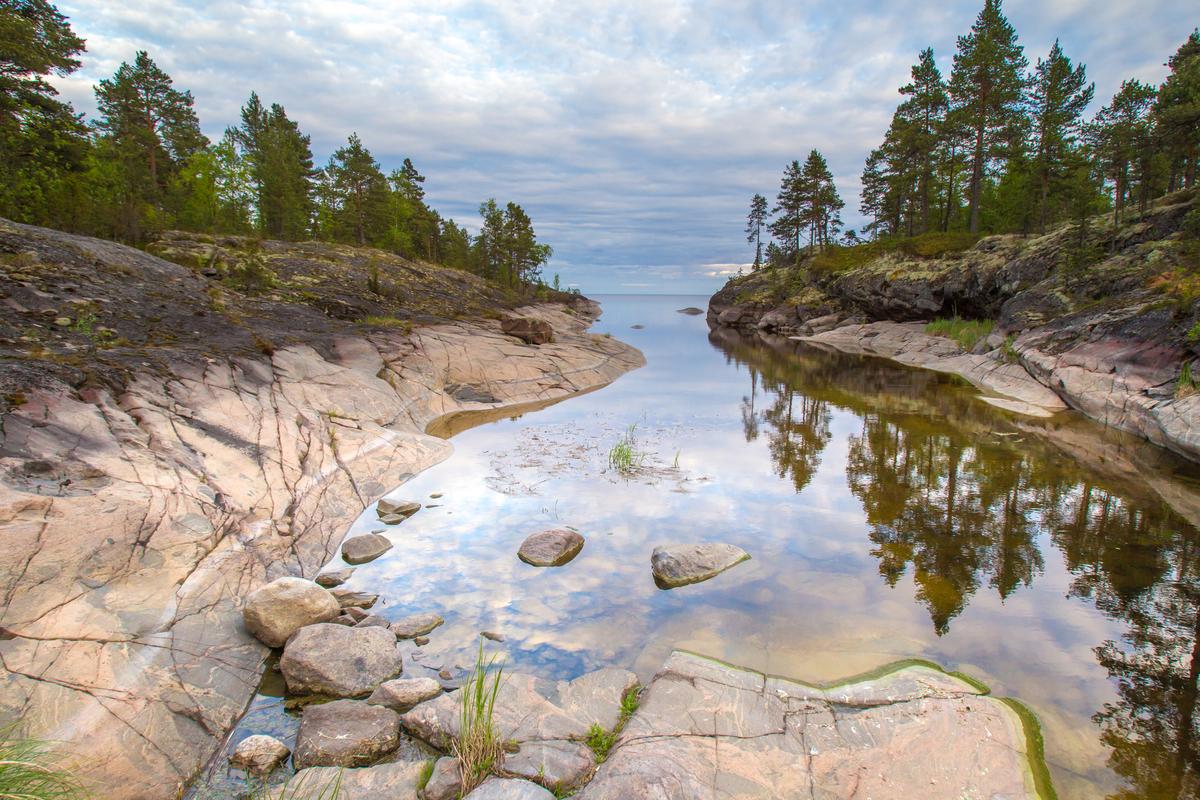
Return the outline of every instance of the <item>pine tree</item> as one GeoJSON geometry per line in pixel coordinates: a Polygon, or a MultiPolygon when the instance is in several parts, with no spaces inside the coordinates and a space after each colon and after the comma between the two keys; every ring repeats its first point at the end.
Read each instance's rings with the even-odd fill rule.
{"type": "Polygon", "coordinates": [[[144,223],[154,221],[161,210],[161,198],[171,178],[192,155],[208,144],[200,130],[190,92],[174,89],[172,79],[157,66],[145,51],[138,51],[133,64],[122,63],[112,78],[101,80],[95,90],[100,116],[96,126],[111,142],[122,167],[125,196],[125,207],[121,226],[124,237],[139,238],[144,223]]]}
{"type": "Polygon", "coordinates": [[[814,149],[807,158],[801,174],[801,202],[799,216],[800,224],[808,228],[810,246],[822,250],[829,245],[841,227],[840,211],[844,207],[825,158],[819,151],[814,149]]]}
{"type": "Polygon", "coordinates": [[[917,171],[916,195],[919,201],[920,232],[930,231],[930,211],[934,177],[934,160],[949,100],[945,83],[936,65],[932,48],[927,48],[920,53],[918,63],[911,68],[912,81],[900,89],[900,93],[910,98],[902,104],[899,111],[908,122],[909,150],[917,171]]]}
{"type": "Polygon", "coordinates": [[[1159,89],[1154,115],[1158,132],[1167,148],[1171,161],[1168,191],[1173,191],[1181,185],[1189,188],[1196,185],[1198,167],[1200,167],[1200,29],[1196,29],[1167,62],[1170,73],[1159,89]]]}
{"type": "Polygon", "coordinates": [[[745,231],[747,235],[747,242],[753,245],[755,254],[753,269],[756,270],[761,266],[763,249],[762,238],[762,233],[768,214],[768,207],[766,197],[756,193],[752,198],[745,231]]]}
{"type": "Polygon", "coordinates": [[[1032,83],[1031,105],[1034,127],[1034,166],[1040,195],[1038,202],[1039,229],[1044,233],[1050,214],[1049,208],[1051,192],[1068,176],[1068,157],[1082,128],[1082,114],[1094,97],[1094,84],[1087,83],[1085,66],[1081,64],[1073,66],[1056,40],[1046,60],[1038,59],[1032,83]]]}
{"type": "Polygon", "coordinates": [[[313,181],[315,173],[309,137],[301,132],[297,123],[289,118],[284,108],[276,103],[266,109],[256,93],[252,93],[241,113],[241,125],[232,132],[252,167],[256,191],[257,220],[260,230],[269,237],[290,240],[302,239],[308,235],[313,213],[313,181]]]}
{"type": "Polygon", "coordinates": [[[1105,176],[1113,181],[1113,212],[1114,226],[1121,223],[1124,207],[1132,195],[1130,170],[1149,143],[1151,132],[1151,111],[1156,95],[1155,88],[1135,79],[1125,81],[1110,103],[1097,114],[1089,133],[1093,147],[1105,176]]]}
{"type": "Polygon", "coordinates": [[[983,190],[990,166],[1009,152],[1013,143],[1015,129],[1022,125],[1024,114],[1022,106],[1026,84],[1025,71],[1028,65],[1013,28],[1002,13],[1000,0],[987,0],[969,34],[959,37],[949,86],[953,113],[972,134],[971,168],[968,187],[969,229],[973,234],[980,231],[983,190]]]}
{"type": "Polygon", "coordinates": [[[776,240],[785,259],[793,260],[798,257],[801,247],[802,224],[800,220],[800,213],[803,200],[802,171],[798,161],[794,160],[785,168],[775,206],[772,211],[776,218],[767,226],[776,240]]]}
{"type": "Polygon", "coordinates": [[[863,232],[872,238],[876,237],[886,228],[882,218],[887,198],[888,184],[882,168],[884,155],[880,147],[872,150],[868,156],[861,178],[862,189],[859,210],[862,215],[870,220],[863,228],[863,232]]]}
{"type": "Polygon", "coordinates": [[[351,133],[346,145],[335,151],[326,170],[336,203],[335,221],[339,221],[342,228],[351,232],[353,241],[361,246],[373,241],[386,225],[387,183],[372,155],[364,146],[356,133],[351,133]]]}

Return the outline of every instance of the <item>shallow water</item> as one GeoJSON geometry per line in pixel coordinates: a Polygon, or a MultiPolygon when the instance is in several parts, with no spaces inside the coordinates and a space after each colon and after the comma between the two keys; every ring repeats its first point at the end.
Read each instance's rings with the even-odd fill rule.
{"type": "MultiPolygon", "coordinates": [[[[379,592],[385,599],[372,611],[391,617],[436,610],[447,618],[426,646],[406,656],[406,675],[470,665],[481,630],[500,632],[505,641],[487,646],[503,654],[507,667],[565,679],[603,665],[629,667],[647,681],[672,648],[686,648],[755,668],[812,681],[831,681],[903,658],[926,658],[960,670],[1025,703],[1043,720],[1047,758],[1060,797],[1197,797],[1197,676],[1200,672],[1199,486],[1196,469],[1129,437],[1113,434],[1070,413],[1034,423],[988,406],[958,380],[870,359],[823,352],[785,339],[766,342],[710,333],[703,318],[674,313],[704,297],[603,297],[604,315],[595,327],[642,348],[648,365],[599,391],[512,419],[490,422],[455,435],[455,455],[392,493],[432,504],[388,533],[397,546],[381,559],[358,568],[349,586],[379,592]],[[656,588],[649,569],[650,551],[660,543],[722,540],[744,547],[753,558],[708,582],[667,591],[656,588]],[[536,569],[517,560],[515,553],[526,534],[551,526],[573,526],[588,538],[581,555],[562,568],[536,569]],[[623,478],[607,466],[608,450],[630,427],[646,456],[638,475],[623,478]]],[[[259,730],[294,736],[295,721],[264,691],[230,742],[259,730]]],[[[350,533],[382,528],[369,508],[350,533]]],[[[214,763],[215,784],[232,777],[214,763]]]]}

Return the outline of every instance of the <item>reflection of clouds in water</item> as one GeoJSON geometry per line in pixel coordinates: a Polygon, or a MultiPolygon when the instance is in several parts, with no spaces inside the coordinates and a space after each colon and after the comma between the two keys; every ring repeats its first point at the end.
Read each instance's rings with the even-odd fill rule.
{"type": "MultiPolygon", "coordinates": [[[[694,299],[610,302],[603,323],[618,332],[633,322],[653,323],[637,338],[650,363],[601,391],[516,419],[469,430],[454,439],[455,456],[404,485],[397,496],[420,498],[440,490],[440,504],[387,531],[397,547],[378,561],[360,567],[350,584],[382,592],[387,616],[437,610],[447,618],[423,650],[422,664],[467,666],[473,659],[479,630],[499,630],[507,639],[487,649],[505,653],[509,666],[559,678],[607,665],[629,667],[649,679],[673,647],[683,647],[759,669],[815,681],[835,680],[897,659],[922,656],[966,671],[1031,704],[1042,716],[1062,796],[1093,796],[1114,784],[1091,715],[1117,696],[1091,649],[1122,634],[1125,625],[1076,596],[1081,574],[1120,568],[1126,550],[1105,560],[1093,552],[1109,533],[1093,525],[1067,536],[1055,524],[1031,525],[1037,511],[1080,505],[1079,478],[1056,475],[1063,466],[1027,441],[1017,449],[989,435],[1006,419],[936,376],[824,355],[788,353],[777,365],[759,351],[734,364],[705,340],[704,320],[663,318],[694,299]],[[655,545],[696,540],[727,541],[747,549],[753,559],[705,583],[664,592],[654,587],[648,563],[655,545]],[[562,568],[537,569],[518,561],[515,552],[527,534],[556,525],[573,525],[588,539],[580,556],[562,568]],[[644,445],[669,467],[678,449],[681,478],[656,472],[626,481],[606,472],[608,449],[633,422],[644,445]],[[934,524],[945,512],[947,452],[959,461],[955,523],[946,530],[934,524]],[[756,370],[752,419],[747,418],[751,369],[756,370]],[[886,582],[884,555],[902,567],[886,582]],[[534,493],[499,491],[507,486],[534,487],[534,493]],[[949,611],[936,632],[934,611],[949,611]],[[997,515],[1008,499],[1016,514],[997,515]],[[1059,553],[1070,549],[1073,572],[1059,553]]],[[[353,526],[356,532],[380,527],[370,511],[353,526]]]]}

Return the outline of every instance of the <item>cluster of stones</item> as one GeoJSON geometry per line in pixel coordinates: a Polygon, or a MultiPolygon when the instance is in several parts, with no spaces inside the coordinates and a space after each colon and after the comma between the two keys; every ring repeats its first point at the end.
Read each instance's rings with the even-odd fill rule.
{"type": "MultiPolygon", "coordinates": [[[[283,649],[278,663],[289,693],[324,700],[305,704],[293,753],[276,738],[257,734],[241,740],[230,757],[231,764],[254,773],[267,774],[290,758],[297,771],[287,791],[313,789],[335,769],[354,768],[351,796],[372,797],[373,787],[385,788],[391,798],[399,787],[412,787],[414,794],[421,772],[402,762],[380,764],[399,748],[402,731],[442,752],[450,752],[458,734],[459,712],[457,697],[443,695],[446,684],[428,677],[402,677],[403,657],[397,646],[398,639],[415,639],[418,645],[444,621],[437,613],[416,613],[394,621],[370,612],[379,595],[344,587],[355,571],[352,565],[324,570],[313,580],[284,576],[254,591],[245,600],[243,616],[247,631],[269,646],[283,649]]],[[[522,674],[506,675],[496,702],[496,723],[512,749],[492,778],[470,793],[470,797],[543,797],[582,786],[596,769],[596,757],[585,741],[596,726],[608,733],[619,727],[622,698],[636,687],[636,676],[624,670],[600,670],[569,682],[553,683],[522,674]]],[[[655,549],[652,559],[653,574],[661,587],[672,587],[705,580],[749,557],[742,549],[722,544],[695,544],[655,549]]],[[[559,567],[579,555],[586,539],[574,529],[542,530],[525,538],[517,557],[534,567],[559,567]]],[[[461,796],[461,765],[447,755],[437,760],[419,797],[429,800],[461,796]]],[[[355,566],[380,557],[393,546],[382,530],[347,538],[341,547],[344,561],[355,566]]],[[[420,502],[382,500],[376,505],[380,523],[398,525],[423,508],[420,502]]],[[[499,633],[483,632],[488,639],[503,640],[499,633]]]]}

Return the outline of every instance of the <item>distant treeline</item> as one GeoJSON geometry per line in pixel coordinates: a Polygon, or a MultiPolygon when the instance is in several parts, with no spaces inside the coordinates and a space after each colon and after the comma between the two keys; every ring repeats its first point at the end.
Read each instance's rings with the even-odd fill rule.
{"type": "Polygon", "coordinates": [[[423,177],[407,157],[400,168],[386,175],[356,133],[321,167],[315,167],[309,138],[279,104],[266,105],[253,93],[241,110],[240,122],[213,144],[201,132],[191,93],[175,88],[171,78],[143,51],[95,87],[99,115],[90,122],[61,100],[45,78],[75,72],[85,44],[54,5],[43,0],[0,0],[0,217],[134,243],[165,229],[252,235],[288,240],[314,239],[371,246],[473,272],[509,286],[539,282],[541,267],[551,255],[551,247],[537,242],[531,220],[519,205],[488,200],[479,207],[483,225],[478,236],[430,207],[424,200],[423,177]]]}
{"type": "MultiPolygon", "coordinates": [[[[1083,64],[1073,64],[1056,41],[1045,58],[1039,58],[1031,71],[1015,31],[1002,12],[1000,0],[987,0],[969,33],[959,37],[949,80],[940,74],[931,47],[921,52],[882,144],[870,152],[863,172],[860,211],[868,221],[861,233],[864,237],[910,237],[932,232],[1034,233],[1063,222],[1085,222],[1088,217],[1111,210],[1117,225],[1129,207],[1144,209],[1151,198],[1196,185],[1200,151],[1200,31],[1194,31],[1167,62],[1170,74],[1158,88],[1130,78],[1090,121],[1083,117],[1095,94],[1083,64]]],[[[763,195],[753,196],[746,233],[758,266],[764,259],[763,227],[774,236],[764,256],[774,263],[792,263],[804,249],[860,242],[859,233],[847,230],[839,241],[841,202],[823,157],[815,149],[803,165],[795,161],[786,168],[771,220],[763,195]]]]}

